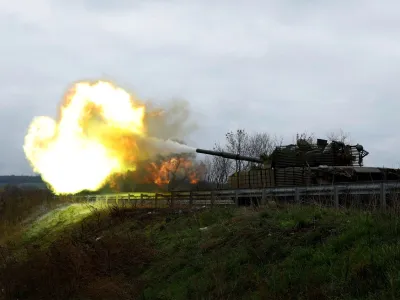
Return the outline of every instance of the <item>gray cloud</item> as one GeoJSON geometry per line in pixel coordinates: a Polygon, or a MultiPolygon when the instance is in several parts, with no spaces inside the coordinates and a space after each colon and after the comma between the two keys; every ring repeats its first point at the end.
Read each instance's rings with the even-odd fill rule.
{"type": "Polygon", "coordinates": [[[189,101],[193,117],[199,121],[200,128],[188,138],[194,146],[211,147],[214,142],[223,138],[227,130],[243,127],[249,130],[260,130],[283,135],[289,143],[296,131],[306,130],[324,136],[327,132],[341,128],[351,133],[353,139],[372,153],[366,162],[371,165],[398,166],[397,149],[399,144],[397,136],[400,87],[396,84],[400,74],[399,3],[391,0],[380,1],[364,0],[323,2],[319,1],[194,1],[120,1],[116,2],[87,0],[38,0],[34,1],[4,1],[0,3],[0,32],[2,37],[0,83],[0,104],[1,174],[32,172],[23,155],[22,145],[27,126],[35,114],[56,116],[56,108],[64,92],[72,82],[83,79],[108,78],[134,92],[141,97],[162,104],[173,98],[182,98],[189,101]]]}

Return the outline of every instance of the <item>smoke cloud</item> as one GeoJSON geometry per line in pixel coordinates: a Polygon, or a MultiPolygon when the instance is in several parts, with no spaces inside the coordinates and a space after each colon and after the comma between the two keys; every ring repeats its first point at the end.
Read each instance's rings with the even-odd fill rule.
{"type": "Polygon", "coordinates": [[[149,112],[146,119],[148,136],[154,137],[165,140],[180,141],[180,142],[184,141],[187,136],[196,130],[198,126],[190,117],[190,105],[188,101],[181,99],[172,99],[165,103],[162,109],[158,108],[151,102],[147,102],[146,106],[149,112]]]}
{"type": "Polygon", "coordinates": [[[188,101],[181,99],[172,99],[167,102],[162,109],[155,106],[155,104],[149,101],[145,103],[145,105],[148,111],[145,121],[147,128],[147,136],[138,141],[140,149],[147,151],[147,157],[151,159],[157,156],[167,156],[172,154],[191,153],[195,153],[195,148],[189,146],[185,144],[185,139],[198,128],[197,124],[190,117],[190,105],[188,101]]]}

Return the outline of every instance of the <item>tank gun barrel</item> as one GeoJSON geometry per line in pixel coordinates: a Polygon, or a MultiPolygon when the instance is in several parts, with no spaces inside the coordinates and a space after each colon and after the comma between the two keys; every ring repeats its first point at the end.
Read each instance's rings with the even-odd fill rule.
{"type": "Polygon", "coordinates": [[[244,156],[232,153],[218,151],[214,151],[202,149],[196,149],[197,154],[198,153],[221,157],[231,159],[240,160],[258,163],[263,163],[263,160],[259,158],[244,156]]]}

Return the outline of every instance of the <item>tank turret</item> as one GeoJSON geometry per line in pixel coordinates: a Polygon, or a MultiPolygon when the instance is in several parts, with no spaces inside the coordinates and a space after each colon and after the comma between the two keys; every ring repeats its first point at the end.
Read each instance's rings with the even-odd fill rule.
{"type": "Polygon", "coordinates": [[[326,140],[318,139],[316,145],[311,144],[304,140],[300,140],[295,144],[284,146],[276,147],[271,156],[272,166],[277,168],[296,167],[301,167],[305,166],[310,167],[316,167],[321,165],[330,166],[363,166],[363,158],[369,154],[361,145],[347,145],[342,142],[334,141],[328,144],[326,140]]]}
{"type": "Polygon", "coordinates": [[[222,157],[229,159],[248,161],[250,162],[262,164],[266,167],[278,168],[297,167],[317,167],[322,165],[327,166],[363,166],[363,158],[369,154],[361,145],[347,145],[342,142],[337,141],[333,141],[329,144],[327,140],[322,139],[318,139],[316,144],[312,144],[305,140],[298,140],[296,144],[292,144],[284,146],[279,146],[275,148],[271,155],[262,155],[259,157],[254,157],[244,156],[232,153],[200,149],[196,149],[196,152],[204,154],[222,157]]]}

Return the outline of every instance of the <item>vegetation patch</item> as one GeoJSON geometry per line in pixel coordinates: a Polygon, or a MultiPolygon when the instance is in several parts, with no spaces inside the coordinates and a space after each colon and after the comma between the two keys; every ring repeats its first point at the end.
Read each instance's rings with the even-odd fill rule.
{"type": "Polygon", "coordinates": [[[15,241],[19,248],[17,252],[4,245],[1,248],[0,274],[3,299],[281,299],[400,299],[400,242],[398,242],[399,222],[395,216],[352,211],[339,211],[314,207],[287,206],[275,209],[260,210],[215,208],[211,210],[207,209],[139,209],[115,206],[99,207],[82,204],[65,206],[41,217],[15,241]]]}

